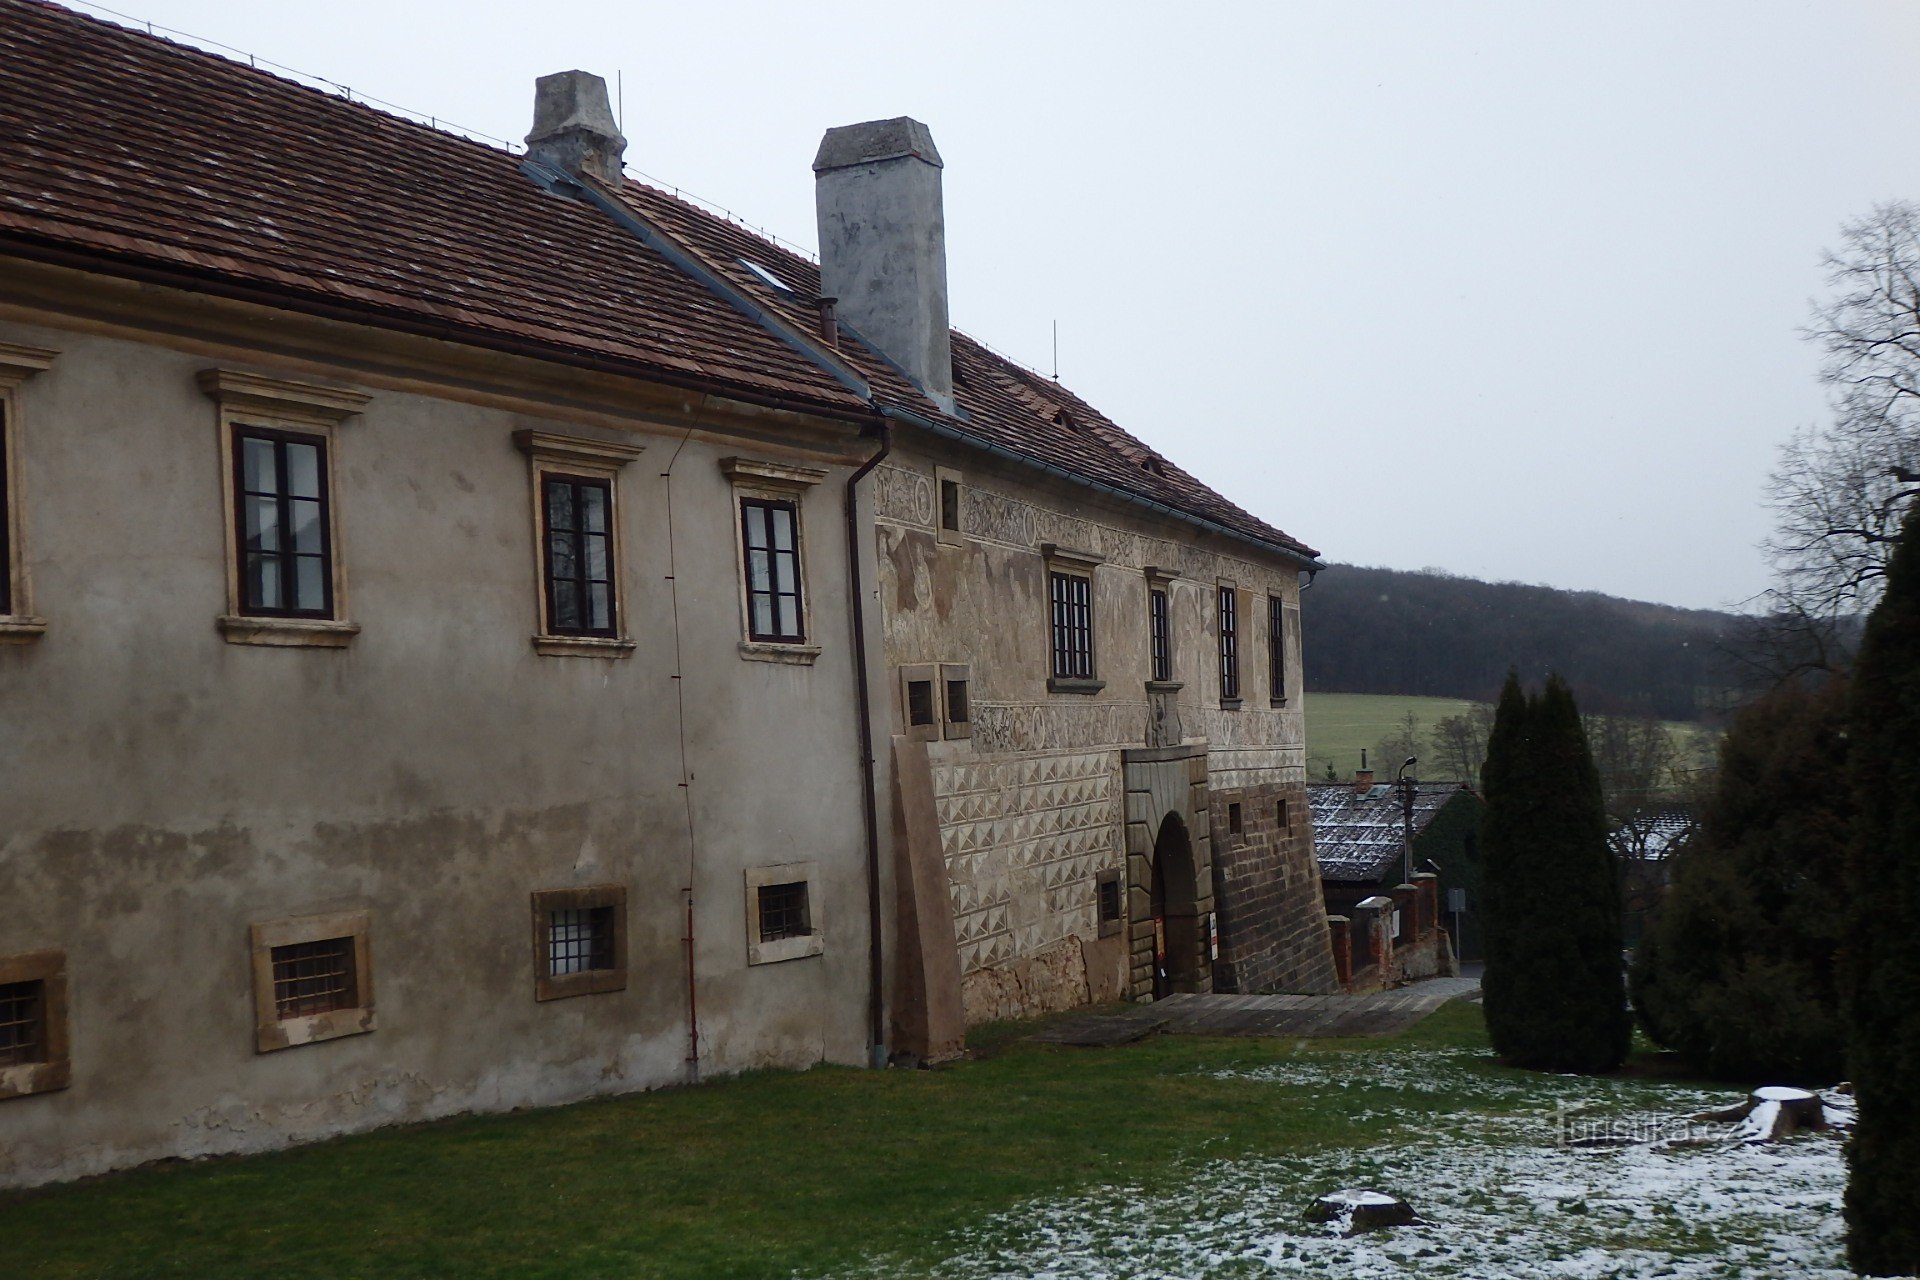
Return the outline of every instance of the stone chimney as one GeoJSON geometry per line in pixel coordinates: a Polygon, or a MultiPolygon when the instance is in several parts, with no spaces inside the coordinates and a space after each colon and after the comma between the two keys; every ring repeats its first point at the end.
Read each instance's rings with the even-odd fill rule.
{"type": "Polygon", "coordinates": [[[623,178],[622,164],[626,141],[619,131],[610,108],[607,86],[603,78],[577,69],[539,77],[536,81],[534,125],[526,139],[528,157],[575,175],[589,174],[617,185],[623,178]]]}
{"type": "Polygon", "coordinates": [[[1372,789],[1374,782],[1374,771],[1368,766],[1367,751],[1363,747],[1362,754],[1361,767],[1354,775],[1353,789],[1356,794],[1364,794],[1372,789]]]}
{"type": "Polygon", "coordinates": [[[828,129],[813,163],[823,294],[837,298],[838,316],[909,376],[937,403],[951,412],[953,383],[948,310],[941,162],[927,126],[910,118],[903,117],[828,129]]]}

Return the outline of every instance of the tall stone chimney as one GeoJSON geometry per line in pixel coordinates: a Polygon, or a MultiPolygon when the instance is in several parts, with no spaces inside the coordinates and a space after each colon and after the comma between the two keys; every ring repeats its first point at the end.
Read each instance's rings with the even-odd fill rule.
{"type": "Polygon", "coordinates": [[[823,294],[838,298],[838,315],[910,376],[943,408],[952,409],[952,367],[948,309],[941,161],[926,124],[904,117],[828,129],[814,162],[823,294]]]}
{"type": "Polygon", "coordinates": [[[526,140],[529,157],[573,174],[590,174],[617,185],[622,179],[622,165],[626,141],[617,127],[609,103],[607,86],[604,78],[577,69],[539,77],[536,81],[534,125],[526,140]]]}

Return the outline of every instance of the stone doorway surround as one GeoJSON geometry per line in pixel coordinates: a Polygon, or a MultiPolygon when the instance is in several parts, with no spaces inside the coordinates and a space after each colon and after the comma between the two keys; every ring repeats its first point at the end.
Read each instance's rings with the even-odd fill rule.
{"type": "Polygon", "coordinates": [[[1154,985],[1154,932],[1152,910],[1155,847],[1170,818],[1177,818],[1191,852],[1191,873],[1182,868],[1181,885],[1165,885],[1168,908],[1168,948],[1179,947],[1188,963],[1169,963],[1175,993],[1203,993],[1213,991],[1209,930],[1214,910],[1207,751],[1205,744],[1129,749],[1122,753],[1127,862],[1129,966],[1128,993],[1133,1000],[1152,1000],[1154,985]]]}

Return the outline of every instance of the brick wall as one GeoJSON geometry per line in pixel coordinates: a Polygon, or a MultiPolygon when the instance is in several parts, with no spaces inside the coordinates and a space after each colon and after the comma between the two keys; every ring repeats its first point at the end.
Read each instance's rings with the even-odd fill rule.
{"type": "Polygon", "coordinates": [[[1220,956],[1214,967],[1214,990],[1232,992],[1331,992],[1339,989],[1317,867],[1313,857],[1305,784],[1287,782],[1212,789],[1210,819],[1216,908],[1220,926],[1220,956]],[[1231,809],[1239,805],[1240,831],[1232,832],[1231,809]],[[1285,801],[1289,822],[1282,826],[1278,808],[1285,801]]]}

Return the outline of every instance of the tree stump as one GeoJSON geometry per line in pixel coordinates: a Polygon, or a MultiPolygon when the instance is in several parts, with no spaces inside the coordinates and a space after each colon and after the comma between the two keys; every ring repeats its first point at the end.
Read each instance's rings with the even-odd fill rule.
{"type": "Polygon", "coordinates": [[[1391,1195],[1371,1190],[1350,1188],[1328,1193],[1317,1198],[1307,1213],[1309,1221],[1337,1223],[1343,1235],[1351,1235],[1387,1227],[1415,1224],[1418,1218],[1407,1202],[1391,1195]]]}
{"type": "Polygon", "coordinates": [[[1690,1118],[1698,1122],[1735,1123],[1739,1126],[1732,1136],[1733,1140],[1743,1142],[1771,1142],[1783,1139],[1803,1130],[1823,1130],[1830,1127],[1821,1097],[1812,1091],[1782,1086],[1767,1086],[1755,1090],[1742,1105],[1726,1109],[1700,1113],[1690,1118]]]}

